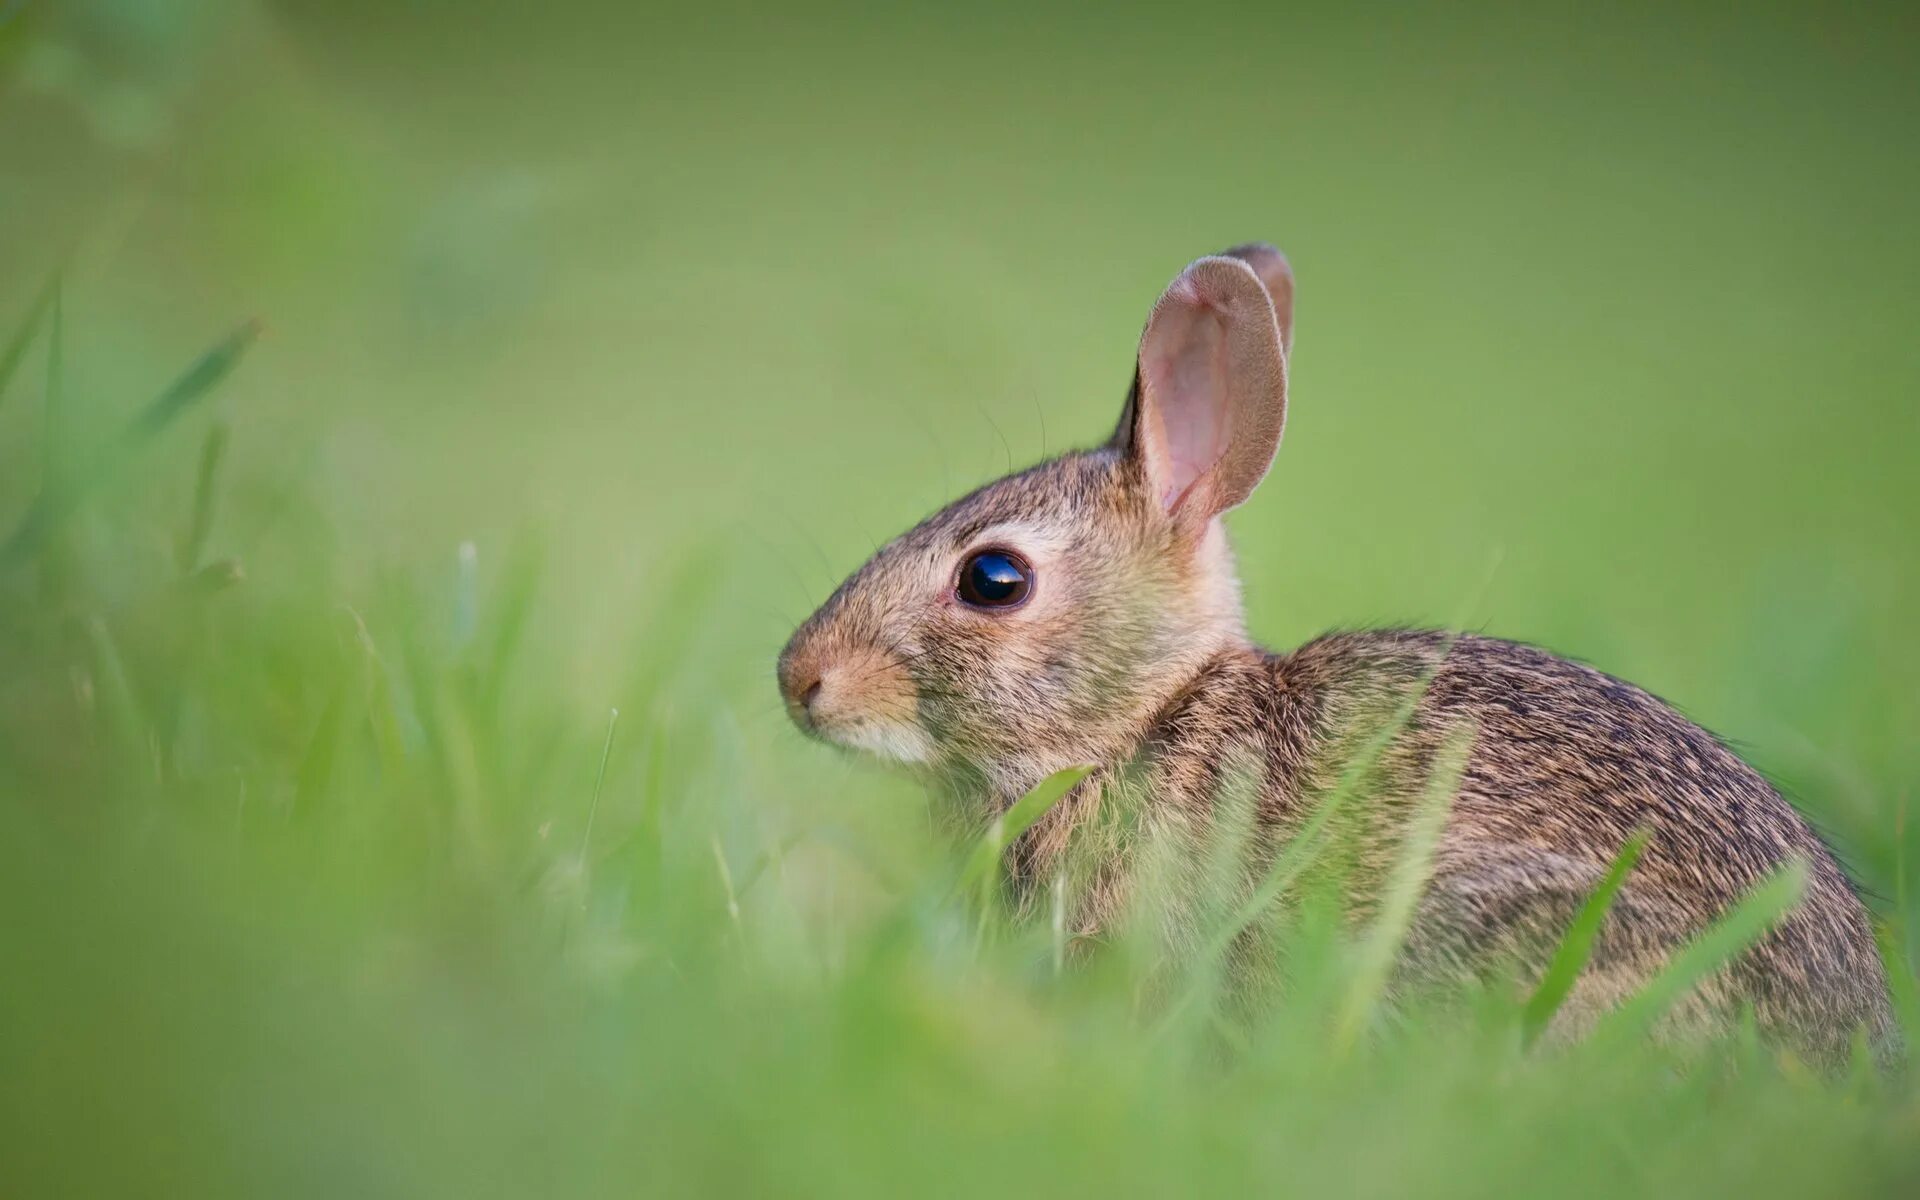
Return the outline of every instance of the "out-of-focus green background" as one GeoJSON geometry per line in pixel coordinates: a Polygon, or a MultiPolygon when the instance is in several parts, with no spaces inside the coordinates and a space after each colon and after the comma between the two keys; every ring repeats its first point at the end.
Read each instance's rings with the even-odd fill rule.
{"type": "MultiPolygon", "coordinates": [[[[790,628],[876,544],[966,487],[1109,429],[1147,306],[1189,258],[1255,237],[1287,250],[1300,282],[1289,438],[1267,486],[1232,519],[1255,633],[1281,647],[1336,625],[1454,623],[1544,644],[1646,685],[1737,742],[1815,815],[1899,921],[1920,752],[1920,404],[1917,27],[1900,6],[1441,6],[641,5],[17,0],[0,4],[0,339],[59,276],[58,352],[45,327],[0,399],[0,534],[40,491],[49,457],[103,436],[235,322],[258,316],[266,333],[222,388],[76,516],[60,554],[1,579],[0,775],[14,846],[8,1113],[48,1194],[86,1116],[155,1183],[357,1194],[648,1182],[619,1146],[628,1121],[713,1139],[652,1182],[834,1193],[944,1162],[962,1144],[1034,1141],[1022,1168],[944,1177],[956,1193],[1115,1170],[1115,1185],[1162,1191],[1221,1167],[1202,1128],[1165,1134],[1166,1177],[1141,1172],[1151,1099],[1122,1080],[1052,1076],[1073,1121],[992,1101],[1027,1089],[976,1064],[1075,1036],[1126,1054],[1047,1009],[1011,1035],[986,1013],[955,1055],[872,1080],[821,1027],[859,1021],[863,992],[757,990],[800,1051],[694,1048],[759,1026],[720,998],[735,976],[672,973],[706,927],[612,941],[578,988],[546,977],[580,947],[513,910],[550,891],[538,841],[581,838],[607,707],[625,704],[592,837],[620,845],[671,820],[660,856],[722,914],[713,862],[798,864],[757,954],[839,979],[910,876],[936,860],[914,790],[800,741],[777,711],[769,663],[790,628]],[[208,556],[238,560],[247,582],[184,617],[151,581],[192,504],[196,455],[210,420],[230,430],[208,556]],[[448,827],[394,848],[392,762],[368,767],[379,751],[439,763],[448,827]],[[814,1105],[883,1120],[921,1104],[954,1141],[816,1127],[814,1105]],[[461,676],[463,622],[516,630],[512,676],[461,676]],[[467,1144],[433,1112],[491,1131],[505,1174],[447,1175],[467,1144]],[[604,1059],[604,1038],[667,1012],[712,1024],[604,1059]],[[479,698],[455,738],[427,700],[437,677],[479,698]],[[160,764],[131,815],[99,724],[128,763],[160,764]],[[707,1120],[770,1078],[755,1135],[707,1120]],[[573,1134],[546,1141],[527,1079],[545,1079],[573,1134]],[[303,831],[300,804],[320,794],[354,819],[303,831]],[[363,636],[398,682],[335,661],[363,636]],[[385,685],[400,696],[387,743],[372,699],[385,685]]],[[[1425,1096],[1391,1068],[1321,1080],[1353,1128],[1274,1134],[1329,1187],[1360,1159],[1391,1189],[1432,1182],[1468,1119],[1512,1120],[1493,1074],[1425,1096]],[[1430,1141],[1383,1165],[1361,1112],[1396,1103],[1430,1141]]],[[[1635,1190],[1728,1183],[1751,1143],[1729,1125],[1711,1161],[1674,1144],[1635,1190]]],[[[1879,1183],[1854,1126],[1792,1089],[1769,1112],[1879,1183]]],[[[1463,1178],[1529,1179],[1513,1145],[1486,1143],[1463,1178]]],[[[1817,1155],[1752,1168],[1771,1187],[1832,1180],[1817,1155]]],[[[948,1016],[992,1000],[930,986],[923,1001],[948,1016]]],[[[1918,1137],[1910,1101],[1871,1137],[1918,1137]]],[[[1584,1136],[1573,1117],[1540,1154],[1584,1136]]]]}

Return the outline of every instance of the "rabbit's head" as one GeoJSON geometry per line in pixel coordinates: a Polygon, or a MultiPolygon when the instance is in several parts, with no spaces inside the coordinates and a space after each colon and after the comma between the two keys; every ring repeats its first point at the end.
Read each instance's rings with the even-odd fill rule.
{"type": "Polygon", "coordinates": [[[1283,433],[1293,288],[1288,264],[1271,246],[1246,246],[1192,263],[1154,306],[1142,338],[1133,386],[1114,437],[1097,449],[1071,453],[982,487],[885,545],[797,630],[779,659],[778,676],[790,713],[803,730],[827,742],[870,752],[932,775],[965,773],[1004,793],[1017,793],[1052,771],[1078,763],[1111,761],[1128,753],[1154,715],[1220,650],[1245,642],[1238,589],[1219,516],[1246,499],[1268,469],[1283,433]]]}

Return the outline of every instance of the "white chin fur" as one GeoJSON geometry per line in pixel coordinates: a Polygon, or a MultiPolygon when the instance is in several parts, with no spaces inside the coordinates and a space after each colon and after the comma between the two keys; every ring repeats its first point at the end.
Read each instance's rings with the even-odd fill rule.
{"type": "Polygon", "coordinates": [[[912,724],[893,722],[863,722],[857,725],[824,731],[830,740],[845,747],[873,754],[883,759],[902,764],[921,764],[931,761],[934,751],[932,740],[922,729],[912,724]]]}

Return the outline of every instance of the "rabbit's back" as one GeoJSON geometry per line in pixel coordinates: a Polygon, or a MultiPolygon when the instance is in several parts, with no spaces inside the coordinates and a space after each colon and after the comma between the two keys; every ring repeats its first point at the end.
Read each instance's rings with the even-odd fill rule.
{"type": "Polygon", "coordinates": [[[1414,631],[1333,634],[1269,662],[1278,699],[1312,708],[1316,744],[1293,788],[1341,769],[1369,724],[1392,720],[1395,707],[1414,699],[1413,716],[1379,761],[1367,788],[1375,833],[1371,877],[1377,880],[1405,828],[1397,813],[1417,803],[1435,772],[1449,731],[1468,730],[1472,739],[1407,954],[1409,972],[1430,977],[1474,973],[1501,957],[1539,968],[1623,844],[1642,827],[1651,838],[1602,930],[1592,964],[1568,1005],[1564,1023],[1576,1028],[1646,980],[1672,953],[1795,856],[1808,865],[1806,898],[1754,948],[1691,996],[1678,1019],[1711,1026],[1731,1020],[1749,1003],[1762,1027],[1825,1056],[1840,1053],[1856,1027],[1883,1038],[1891,1027],[1884,976],[1865,909],[1832,853],[1808,824],[1760,775],[1712,735],[1645,690],[1536,648],[1479,636],[1414,631]]]}

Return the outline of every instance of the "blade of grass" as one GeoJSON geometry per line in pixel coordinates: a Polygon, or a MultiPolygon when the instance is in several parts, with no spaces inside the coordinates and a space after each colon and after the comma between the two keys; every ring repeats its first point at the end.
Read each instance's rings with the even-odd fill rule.
{"type": "MultiPolygon", "coordinates": [[[[1169,1005],[1155,1034],[1172,1029],[1182,1018],[1184,1013],[1206,990],[1213,969],[1228,952],[1234,941],[1254,926],[1318,859],[1327,842],[1325,835],[1331,821],[1357,789],[1350,787],[1336,787],[1313,811],[1307,821],[1278,854],[1259,885],[1228,921],[1219,926],[1213,937],[1196,958],[1187,985],[1178,999],[1169,1005]]],[[[1377,739],[1382,749],[1391,738],[1377,739]]]]}
{"type": "Polygon", "coordinates": [[[406,750],[394,697],[394,686],[388,667],[380,654],[362,614],[351,606],[342,606],[353,623],[355,639],[361,650],[364,695],[368,718],[384,778],[391,780],[398,778],[405,764],[406,750]]]}
{"type": "Polygon", "coordinates": [[[1445,663],[1456,638],[1450,634],[1442,644],[1434,666],[1427,670],[1378,730],[1366,740],[1344,766],[1332,792],[1319,805],[1269,870],[1266,878],[1237,915],[1235,922],[1216,939],[1216,951],[1221,952],[1275,902],[1318,856],[1319,844],[1334,815],[1358,792],[1365,777],[1395,740],[1411,723],[1435,676],[1445,663]]]}
{"type": "Polygon", "coordinates": [[[1650,982],[1605,1019],[1590,1042],[1599,1046],[1644,1037],[1659,1019],[1695,985],[1745,950],[1803,898],[1808,877],[1805,861],[1795,857],[1749,892],[1740,902],[1674,956],[1650,982]]]}
{"type": "Polygon", "coordinates": [[[743,900],[752,893],[759,880],[767,875],[770,868],[779,869],[783,859],[797,847],[813,840],[831,840],[831,835],[823,836],[820,831],[808,830],[788,834],[758,854],[737,881],[739,894],[743,900]]]}
{"type": "Polygon", "coordinates": [[[1372,1021],[1383,998],[1400,949],[1405,940],[1431,872],[1433,856],[1471,752],[1478,729],[1467,723],[1450,730],[1436,755],[1419,806],[1407,828],[1398,860],[1389,876],[1378,916],[1360,945],[1357,966],[1335,1027],[1335,1048],[1342,1053],[1351,1048],[1372,1021]]]}
{"type": "Polygon", "coordinates": [[[510,545],[495,584],[491,604],[493,628],[484,656],[477,656],[476,668],[479,672],[477,703],[484,714],[495,715],[505,694],[515,655],[525,632],[542,573],[543,557],[540,545],[530,534],[522,533],[510,545]]]}
{"type": "Polygon", "coordinates": [[[31,555],[91,491],[102,485],[231,372],[259,332],[259,322],[249,321],[207,352],[142,411],[123,430],[105,450],[98,468],[85,476],[59,481],[44,489],[0,551],[0,566],[11,565],[31,555]]]}
{"type": "Polygon", "coordinates": [[[183,575],[190,574],[197,568],[212,526],[213,517],[218,498],[216,484],[229,439],[229,427],[225,421],[215,421],[209,427],[203,442],[197,470],[195,490],[189,523],[178,546],[177,565],[183,575]]]}
{"type": "Polygon", "coordinates": [[[1626,840],[1597,887],[1577,912],[1522,1013],[1522,1045],[1531,1046],[1550,1023],[1589,960],[1598,932],[1629,872],[1635,867],[1650,837],[1650,830],[1642,827],[1626,840]]]}
{"type": "Polygon", "coordinates": [[[303,816],[313,813],[330,791],[345,722],[347,688],[344,681],[337,681],[333,687],[296,771],[294,812],[303,816]]]}
{"type": "Polygon", "coordinates": [[[478,624],[479,596],[478,578],[479,554],[477,543],[471,540],[463,540],[457,547],[453,602],[449,625],[453,646],[456,652],[463,652],[471,641],[478,624]]]}
{"type": "Polygon", "coordinates": [[[1210,946],[1211,955],[1224,953],[1232,941],[1253,925],[1317,859],[1332,819],[1358,791],[1361,779],[1411,719],[1418,702],[1418,695],[1404,703],[1349,763],[1332,792],[1315,809],[1305,823],[1276,858],[1261,883],[1226,926],[1219,931],[1210,946]]]}
{"type": "Polygon", "coordinates": [[[98,709],[111,739],[127,762],[130,778],[145,778],[147,764],[141,761],[149,755],[148,721],[125,666],[125,660],[105,619],[97,615],[86,622],[85,629],[91,654],[95,698],[98,709]]]}
{"type": "Polygon", "coordinates": [[[65,410],[65,369],[63,285],[56,276],[52,293],[46,355],[46,374],[43,405],[42,444],[43,488],[61,480],[67,469],[64,426],[67,418],[65,410]]]}
{"type": "Polygon", "coordinates": [[[618,707],[612,707],[610,713],[602,753],[593,790],[579,854],[579,869],[585,874],[593,829],[609,763],[616,728],[620,713],[618,707]]]}
{"type": "Polygon", "coordinates": [[[433,632],[412,628],[399,634],[399,650],[428,762],[437,773],[440,785],[431,792],[443,799],[453,841],[473,863],[484,863],[492,858],[492,837],[485,818],[485,782],[469,716],[451,686],[450,671],[433,632]]]}
{"type": "Polygon", "coordinates": [[[994,820],[971,853],[960,876],[960,889],[967,894],[983,892],[992,886],[1005,850],[1094,769],[1090,766],[1078,766],[1065,769],[1047,777],[994,820]]]}
{"type": "Polygon", "coordinates": [[[1210,966],[1217,963],[1237,939],[1249,929],[1320,859],[1332,820],[1360,790],[1361,782],[1396,738],[1410,724],[1435,675],[1447,659],[1456,637],[1450,635],[1443,643],[1434,666],[1424,673],[1388,718],[1345,763],[1333,789],[1313,809],[1307,819],[1272,862],[1262,880],[1229,921],[1221,925],[1196,961],[1194,977],[1179,999],[1169,1005],[1160,1029],[1170,1028],[1203,990],[1210,966]]]}
{"type": "Polygon", "coordinates": [[[26,315],[0,353],[0,399],[4,398],[7,386],[18,369],[60,290],[61,272],[56,270],[48,278],[29,307],[26,315]]]}
{"type": "Polygon", "coordinates": [[[124,432],[121,440],[132,448],[151,440],[193,405],[202,399],[231,372],[263,329],[260,320],[253,319],[244,323],[204,354],[165,391],[137,415],[124,432]]]}
{"type": "Polygon", "coordinates": [[[725,896],[727,912],[733,933],[741,948],[745,948],[744,932],[741,919],[741,909],[725,853],[717,833],[710,835],[709,844],[725,896]]]}

